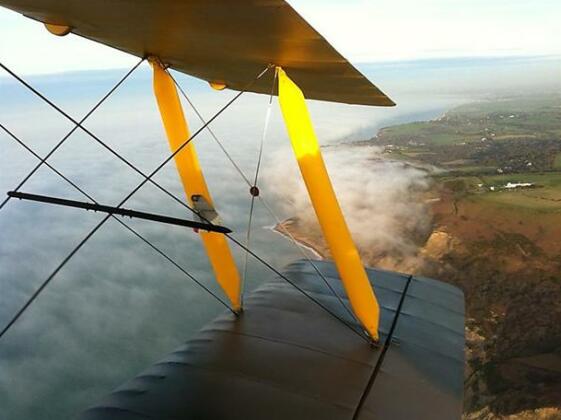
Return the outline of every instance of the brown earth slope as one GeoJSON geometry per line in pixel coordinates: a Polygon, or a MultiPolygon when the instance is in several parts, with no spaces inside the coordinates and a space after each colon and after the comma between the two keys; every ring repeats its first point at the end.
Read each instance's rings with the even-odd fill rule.
{"type": "MultiPolygon", "coordinates": [[[[561,212],[545,212],[512,208],[480,200],[476,194],[460,197],[444,183],[435,183],[430,202],[433,218],[432,230],[421,240],[416,254],[406,257],[380,250],[359,249],[367,265],[395,270],[406,271],[443,280],[460,286],[465,291],[467,317],[466,340],[465,417],[472,419],[517,418],[561,418],[561,414],[556,407],[561,407],[561,273],[561,212]]],[[[294,217],[276,228],[280,231],[288,231],[298,240],[313,248],[324,257],[330,256],[317,225],[302,224],[294,217]]]]}
{"type": "MultiPolygon", "coordinates": [[[[393,246],[392,242],[357,241],[363,260],[368,265],[398,271],[423,275],[456,284],[464,290],[466,298],[466,340],[465,419],[561,419],[561,94],[555,92],[547,95],[523,97],[519,96],[463,105],[432,121],[420,121],[384,128],[371,140],[355,143],[363,146],[376,145],[383,149],[386,161],[401,162],[405,165],[395,176],[406,170],[407,165],[427,171],[433,183],[429,190],[416,188],[401,190],[398,198],[390,190],[376,191],[373,196],[390,196],[387,206],[392,208],[399,197],[415,205],[415,212],[402,214],[402,220],[381,232],[404,239],[413,246],[393,246]],[[425,211],[430,212],[431,223],[424,223],[425,211]]],[[[309,220],[290,219],[282,226],[301,241],[313,247],[323,256],[329,256],[318,226],[309,220]]],[[[366,212],[359,208],[356,214],[377,216],[385,210],[379,206],[366,212]]],[[[368,176],[380,179],[381,173],[375,172],[368,176]]],[[[371,200],[360,204],[372,206],[376,202],[371,200]]]]}

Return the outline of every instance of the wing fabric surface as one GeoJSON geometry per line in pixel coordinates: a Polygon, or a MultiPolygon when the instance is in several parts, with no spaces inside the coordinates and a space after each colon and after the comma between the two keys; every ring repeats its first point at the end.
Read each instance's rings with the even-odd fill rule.
{"type": "MultiPolygon", "coordinates": [[[[140,57],[150,55],[156,56],[174,69],[210,82],[225,83],[230,89],[241,90],[269,64],[281,66],[304,91],[306,98],[354,104],[392,106],[393,102],[345,59],[284,0],[124,0],[109,2],[105,0],[0,0],[0,4],[41,22],[72,27],[73,33],[140,57]]],[[[268,74],[251,87],[251,91],[269,94],[273,74],[268,74]]]]}
{"type": "MultiPolygon", "coordinates": [[[[201,419],[226,420],[290,419],[375,420],[385,419],[406,420],[460,420],[462,410],[464,347],[464,309],[463,294],[457,288],[438,281],[379,270],[368,269],[368,273],[381,303],[381,348],[375,349],[280,278],[270,280],[246,298],[244,312],[238,319],[228,313],[211,322],[183,346],[120,387],[101,402],[83,413],[81,420],[201,419]]],[[[289,266],[283,273],[302,288],[341,317],[353,322],[307,261],[300,261],[289,266]]],[[[332,262],[317,262],[318,267],[336,291],[343,296],[343,289],[332,262]]]]}

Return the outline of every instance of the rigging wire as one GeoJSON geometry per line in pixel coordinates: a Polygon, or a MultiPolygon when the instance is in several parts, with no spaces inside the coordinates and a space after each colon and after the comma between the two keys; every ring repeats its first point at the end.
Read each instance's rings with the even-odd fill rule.
{"type": "MultiPolygon", "coordinates": [[[[342,298],[329,282],[325,276],[289,231],[285,230],[283,233],[288,236],[291,242],[312,267],[316,273],[322,280],[330,291],[336,298],[340,304],[351,318],[358,324],[360,323],[354,314],[344,302],[342,298]]],[[[210,126],[207,126],[207,130],[223,152],[241,178],[251,189],[253,185],[227,150],[223,144],[218,138],[210,126]]],[[[176,86],[202,123],[206,125],[206,121],[193,102],[189,97],[170,71],[166,69],[176,86]]],[[[261,194],[257,197],[267,211],[275,221],[277,225],[281,225],[282,222],[262,195],[261,194]]],[[[248,253],[245,251],[244,272],[244,285],[247,266],[247,259],[248,253]]],[[[275,71],[275,77],[278,76],[277,71],[275,71]]],[[[251,205],[253,206],[253,196],[251,205]]],[[[249,248],[249,239],[247,242],[249,248]]]]}
{"type": "MultiPolygon", "coordinates": [[[[131,227],[122,220],[114,215],[111,217],[124,227],[163,257],[199,286],[208,293],[220,303],[233,313],[235,313],[226,302],[213,292],[170,257],[150,241],[133,228],[131,227]]],[[[28,146],[10,130],[1,123],[0,124],[0,128],[10,136],[15,141],[27,151],[50,169],[56,174],[84,196],[96,204],[98,204],[96,200],[82,188],[63,174],[48,162],[46,162],[32,149],[28,146]]]]}
{"type": "MultiPolygon", "coordinates": [[[[4,335],[46,287],[58,273],[82,247],[107,221],[112,215],[108,214],[79,242],[54,270],[43,282],[40,286],[30,297],[3,329],[0,333],[0,340],[4,335]]],[[[149,181],[171,160],[187,146],[198,134],[204,130],[205,126],[203,126],[187,139],[170,155],[161,163],[147,176],[135,166],[131,164],[133,168],[145,178],[115,207],[120,207],[125,203],[149,181]]],[[[241,91],[215,114],[207,123],[207,126],[223,112],[253,84],[272,67],[269,65],[253,80],[249,83],[245,89],[241,91]]],[[[79,125],[75,120],[30,86],[13,72],[9,71],[12,74],[25,85],[29,87],[32,91],[45,100],[69,119],[79,125]]],[[[197,214],[197,212],[174,195],[161,187],[159,187],[187,208],[197,214]]],[[[87,133],[92,133],[81,126],[87,133]]],[[[5,67],[1,62],[0,66],[5,67]]],[[[205,221],[212,224],[209,220],[205,221]]]]}
{"type": "MultiPolygon", "coordinates": [[[[207,126],[207,130],[211,136],[215,141],[219,147],[223,152],[234,168],[249,187],[253,186],[250,181],[232,157],[224,146],[222,142],[219,140],[210,126],[207,126]]],[[[207,124],[205,119],[191,100],[181,86],[174,77],[172,73],[166,68],[166,72],[167,72],[182,95],[191,107],[199,119],[203,124],[207,124]]]]}
{"type": "MultiPolygon", "coordinates": [[[[45,157],[40,159],[40,161],[22,180],[16,187],[11,190],[18,191],[37,171],[66,141],[78,128],[82,124],[114,93],[121,85],[141,64],[145,60],[142,57],[93,107],[82,118],[49,152],[45,157]]],[[[4,64],[0,63],[0,66],[11,75],[20,81],[16,74],[6,67],[4,64]]],[[[11,198],[8,195],[0,205],[0,210],[4,207],[11,198]]],[[[46,98],[42,97],[50,105],[57,108],[53,103],[46,98]]],[[[31,86],[27,85],[34,93],[39,94],[31,86]]]]}
{"type": "MultiPolygon", "coordinates": [[[[151,183],[175,201],[198,216],[198,212],[172,193],[154,181],[152,177],[188,144],[244,93],[273,66],[269,65],[242,90],[229,101],[162,163],[148,176],[110,147],[90,131],[61,109],[12,71],[0,62],[0,66],[21,83],[40,98],[80,128],[119,159],[141,175],[144,179],[117,207],[122,205],[143,186],[148,182],[151,183]]],[[[77,245],[33,294],[26,303],[16,314],[8,324],[0,333],[0,340],[10,328],[57,274],[66,264],[112,215],[107,215],[77,245]]],[[[354,329],[354,327],[341,318],[277,270],[267,262],[237,240],[231,234],[225,234],[228,238],[294,287],[305,296],[347,327],[354,333],[366,342],[370,342],[369,338],[354,329]]],[[[201,217],[205,221],[212,224],[209,220],[201,217]]]]}
{"type": "Polygon", "coordinates": [[[351,324],[333,312],[326,306],[287,277],[265,260],[243,244],[230,234],[223,234],[233,242],[243,249],[273,272],[292,286],[307,298],[324,310],[324,311],[347,327],[355,334],[367,343],[372,344],[372,339],[367,335],[366,331],[362,333],[356,330],[351,324]]]}
{"type": "MultiPolygon", "coordinates": [[[[255,202],[255,198],[260,195],[257,183],[263,154],[264,146],[269,126],[271,114],[274,90],[274,89],[278,75],[278,68],[275,68],[275,71],[265,118],[263,130],[261,138],[258,157],[253,184],[250,188],[250,192],[251,198],[246,237],[246,247],[250,248],[251,233],[253,217],[255,202]]],[[[241,298],[242,302],[245,294],[248,268],[248,254],[246,251],[244,258],[243,278],[241,298]]]]}
{"type": "MultiPolygon", "coordinates": [[[[149,182],[176,202],[207,222],[211,224],[213,223],[201,216],[198,212],[184,201],[152,179],[152,177],[147,175],[136,166],[117,152],[93,133],[78,122],[68,114],[39,92],[23,79],[0,62],[0,67],[4,68],[7,72],[32,92],[52,107],[67,119],[72,122],[80,128],[94,140],[141,176],[144,180],[149,182]]],[[[229,101],[210,119],[184,142],[173,154],[156,169],[156,173],[164,166],[192,140],[196,137],[230,106],[258,80],[273,66],[268,65],[250,82],[229,101]]]]}
{"type": "MultiPolygon", "coordinates": [[[[318,267],[308,255],[304,250],[303,246],[300,245],[289,231],[285,229],[282,233],[283,234],[288,236],[292,244],[297,248],[307,261],[312,267],[316,273],[323,281],[333,296],[337,299],[340,304],[345,310],[350,317],[358,324],[360,323],[353,312],[349,308],[344,302],[343,299],[337,292],[329,282],[325,276],[318,267]]],[[[282,225],[282,222],[278,216],[274,212],[265,199],[259,197],[262,205],[266,208],[270,215],[274,218],[276,223],[278,226],[282,225]]]]}

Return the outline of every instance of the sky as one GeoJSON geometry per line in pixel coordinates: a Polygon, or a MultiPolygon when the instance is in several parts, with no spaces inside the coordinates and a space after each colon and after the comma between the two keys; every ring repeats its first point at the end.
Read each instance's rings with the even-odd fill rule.
{"type": "MultiPolygon", "coordinates": [[[[331,42],[342,54],[355,63],[436,58],[547,55],[561,55],[561,24],[561,0],[426,0],[290,0],[291,5],[331,42]]],[[[110,48],[70,35],[61,39],[49,34],[40,24],[6,9],[0,8],[0,59],[21,74],[39,74],[66,71],[129,67],[135,62],[134,58],[110,48]]]]}

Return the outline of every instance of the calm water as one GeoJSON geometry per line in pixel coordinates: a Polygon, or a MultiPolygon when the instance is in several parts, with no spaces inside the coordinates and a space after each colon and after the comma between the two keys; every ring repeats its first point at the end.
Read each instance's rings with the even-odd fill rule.
{"type": "MultiPolygon", "coordinates": [[[[180,272],[112,219],[108,221],[66,266],[0,342],[0,417],[4,419],[63,419],[70,418],[134,374],[172,350],[223,309],[180,272]]],[[[490,94],[489,87],[506,89],[529,70],[551,78],[551,62],[541,60],[395,63],[362,68],[400,107],[383,109],[316,103],[310,105],[320,140],[326,144],[372,137],[380,126],[402,121],[435,117],[453,104],[490,94]]],[[[85,211],[12,200],[0,213],[0,325],[4,325],[51,271],[103,216],[85,211]]],[[[152,93],[149,69],[143,66],[84,125],[146,173],[156,167],[169,153],[152,93]]],[[[78,129],[49,162],[102,203],[115,204],[141,181],[140,177],[78,129]]],[[[45,154],[73,125],[9,78],[0,78],[0,121],[40,154],[45,154]]],[[[225,224],[244,241],[250,199],[246,187],[209,135],[205,133],[195,141],[209,185],[225,224]]],[[[213,129],[248,176],[254,172],[268,98],[248,93],[213,124],[213,129]]],[[[30,78],[31,83],[78,120],[126,71],[63,74],[30,78]]],[[[190,230],[129,219],[127,223],[139,231],[209,287],[219,293],[199,240],[190,230]]],[[[267,228],[275,222],[261,206],[257,204],[252,245],[260,255],[279,268],[301,256],[290,243],[267,228]]],[[[14,188],[37,161],[1,131],[0,136],[0,194],[14,188]]],[[[190,218],[186,210],[152,186],[146,184],[124,207],[190,218]]],[[[275,100],[263,164],[264,180],[270,167],[278,169],[280,156],[286,156],[288,143],[275,100]]],[[[23,191],[83,200],[82,196],[44,166],[30,179],[23,191]]],[[[206,117],[232,97],[232,92],[213,92],[202,82],[179,76],[180,82],[206,117]]],[[[179,196],[184,194],[172,163],[156,176],[155,180],[179,196]]],[[[291,215],[275,196],[276,184],[262,184],[263,195],[282,219],[291,215]]],[[[250,263],[248,291],[270,278],[270,273],[256,262],[250,263]]],[[[188,118],[193,132],[201,124],[189,109],[188,118]]],[[[233,248],[239,267],[243,264],[243,251],[233,248]]],[[[293,160],[286,160],[287,174],[292,172],[293,160]]]]}

